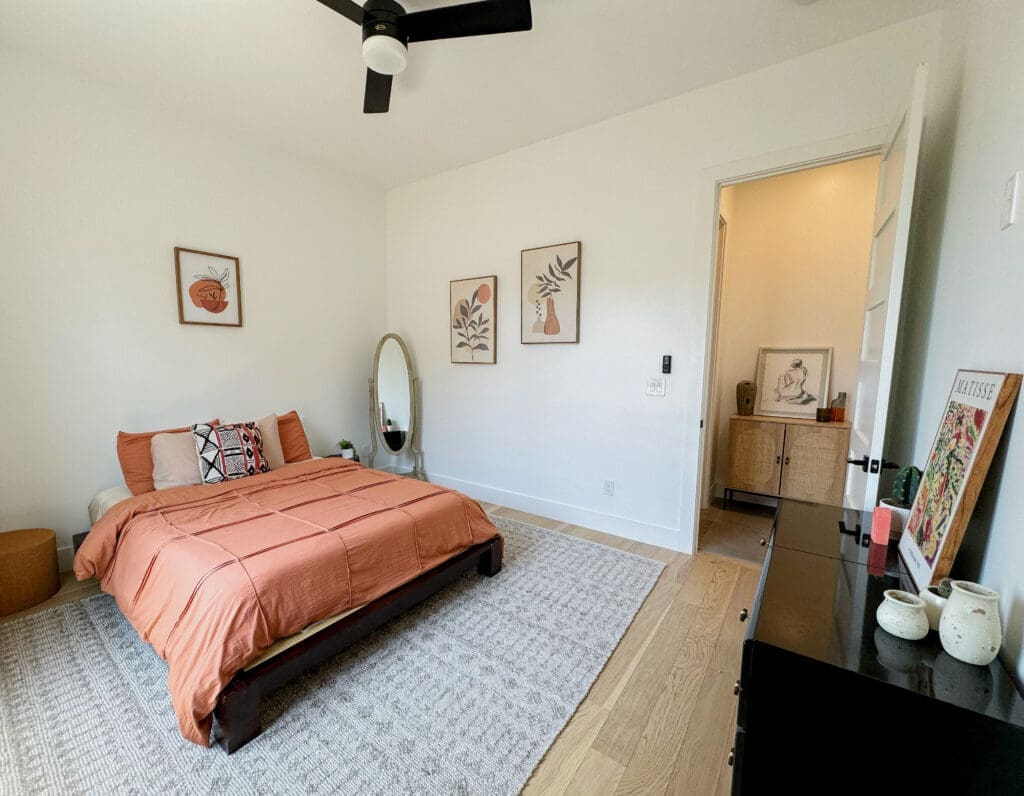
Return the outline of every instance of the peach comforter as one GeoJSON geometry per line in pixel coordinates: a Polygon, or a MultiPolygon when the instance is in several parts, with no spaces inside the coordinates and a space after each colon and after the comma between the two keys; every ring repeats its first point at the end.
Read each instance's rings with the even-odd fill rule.
{"type": "Polygon", "coordinates": [[[477,503],[455,491],[369,469],[348,460],[333,458],[292,464],[268,473],[222,484],[179,488],[141,495],[119,503],[94,525],[74,560],[78,579],[96,576],[138,632],[169,664],[169,690],[183,736],[197,744],[209,745],[213,709],[220,691],[238,671],[279,639],[290,636],[315,621],[367,603],[473,545],[492,539],[499,534],[477,503]]]}

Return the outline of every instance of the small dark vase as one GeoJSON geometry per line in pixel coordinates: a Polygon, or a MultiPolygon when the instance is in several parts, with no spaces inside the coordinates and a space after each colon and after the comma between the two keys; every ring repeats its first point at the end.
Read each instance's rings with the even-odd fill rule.
{"type": "Polygon", "coordinates": [[[743,380],[737,383],[736,390],[737,413],[742,416],[748,416],[753,415],[754,411],[755,399],[757,390],[754,381],[743,380]]]}

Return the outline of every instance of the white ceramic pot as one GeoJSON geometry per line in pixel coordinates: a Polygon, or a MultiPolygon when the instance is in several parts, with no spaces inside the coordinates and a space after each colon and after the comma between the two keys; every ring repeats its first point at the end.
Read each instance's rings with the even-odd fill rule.
{"type": "Polygon", "coordinates": [[[928,620],[929,626],[931,630],[938,631],[942,613],[948,600],[929,587],[919,593],[919,596],[925,604],[925,610],[928,620]]]}
{"type": "Polygon", "coordinates": [[[876,612],[877,623],[886,631],[897,637],[909,640],[918,640],[924,638],[929,630],[928,618],[925,612],[925,602],[918,597],[906,591],[891,589],[884,592],[884,598],[876,612]]]}
{"type": "Polygon", "coordinates": [[[890,542],[897,541],[901,536],[909,520],[911,509],[910,505],[905,507],[895,504],[889,499],[881,499],[881,505],[889,509],[893,515],[893,522],[890,531],[890,542]]]}
{"type": "Polygon", "coordinates": [[[343,458],[348,459],[354,459],[354,448],[348,448],[346,449],[341,449],[341,454],[343,458]]]}
{"type": "Polygon", "coordinates": [[[986,666],[994,660],[999,651],[1002,640],[1002,632],[998,606],[999,594],[993,590],[979,584],[966,581],[953,581],[952,592],[942,613],[939,629],[942,646],[947,653],[958,660],[975,665],[986,666]]]}

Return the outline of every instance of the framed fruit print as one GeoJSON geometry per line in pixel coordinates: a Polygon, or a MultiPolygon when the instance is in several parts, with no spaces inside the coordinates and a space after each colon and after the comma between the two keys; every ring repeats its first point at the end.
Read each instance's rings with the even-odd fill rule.
{"type": "Polygon", "coordinates": [[[243,326],[241,299],[239,258],[180,247],[174,247],[179,323],[220,326],[239,327],[243,326]]]}
{"type": "Polygon", "coordinates": [[[899,550],[918,591],[949,574],[1008,417],[1018,393],[1022,378],[1020,374],[961,370],[957,373],[938,428],[904,532],[900,539],[899,550]]]}
{"type": "Polygon", "coordinates": [[[581,242],[566,243],[521,251],[521,344],[554,343],[579,343],[580,297],[581,242]]]}

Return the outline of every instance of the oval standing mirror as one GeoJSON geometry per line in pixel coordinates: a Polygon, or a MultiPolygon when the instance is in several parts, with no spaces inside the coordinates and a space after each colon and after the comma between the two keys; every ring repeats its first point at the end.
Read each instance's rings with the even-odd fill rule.
{"type": "Polygon", "coordinates": [[[389,333],[382,338],[375,353],[372,377],[370,381],[371,403],[370,421],[373,446],[369,463],[373,467],[373,457],[378,448],[396,457],[411,452],[415,458],[411,474],[417,477],[422,477],[420,453],[416,444],[418,411],[416,393],[417,384],[412,368],[411,358],[403,340],[397,335],[389,333]]]}

